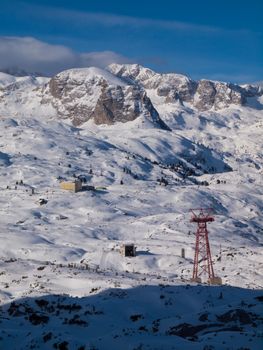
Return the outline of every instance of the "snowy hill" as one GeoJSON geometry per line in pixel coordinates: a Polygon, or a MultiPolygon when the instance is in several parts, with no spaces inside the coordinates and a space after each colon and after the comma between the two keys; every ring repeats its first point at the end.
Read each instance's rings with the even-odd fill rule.
{"type": "Polygon", "coordinates": [[[262,146],[263,99],[260,89],[246,86],[238,87],[215,82],[216,94],[211,105],[210,83],[195,82],[188,78],[177,74],[162,75],[137,65],[111,65],[111,72],[95,68],[68,70],[52,78],[16,77],[5,74],[0,75],[0,207],[1,211],[0,234],[0,348],[7,349],[175,349],[179,348],[188,349],[259,349],[262,332],[261,306],[262,296],[262,171],[263,167],[262,146]],[[202,206],[215,208],[215,221],[209,226],[211,247],[216,275],[222,277],[224,286],[197,285],[191,282],[196,228],[190,221],[189,209],[202,206]],[[83,190],[76,193],[60,189],[60,181],[83,179],[83,190]],[[118,250],[124,242],[136,243],[138,256],[132,258],[123,257],[118,250]],[[201,88],[204,111],[196,100],[201,88]],[[181,248],[185,249],[185,258],[181,257],[181,248]],[[176,92],[179,97],[168,99],[176,92]]]}

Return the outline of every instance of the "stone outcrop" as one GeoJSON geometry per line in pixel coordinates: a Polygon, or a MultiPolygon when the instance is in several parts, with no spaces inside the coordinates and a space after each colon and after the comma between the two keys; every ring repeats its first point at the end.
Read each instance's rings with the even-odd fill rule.
{"type": "Polygon", "coordinates": [[[167,102],[174,102],[178,99],[182,101],[191,101],[194,94],[196,90],[197,84],[196,82],[183,75],[179,74],[172,73],[166,74],[160,74],[136,64],[132,65],[127,65],[111,64],[108,68],[111,72],[117,76],[128,80],[129,81],[134,81],[141,86],[146,89],[152,90],[156,90],[158,96],[165,97],[167,102]]]}
{"type": "Polygon", "coordinates": [[[239,86],[233,84],[229,84],[220,82],[214,82],[207,80],[201,80],[198,84],[198,86],[195,94],[193,103],[196,108],[202,111],[208,110],[213,108],[217,110],[228,107],[232,104],[241,105],[245,104],[246,100],[246,95],[239,86]]]}

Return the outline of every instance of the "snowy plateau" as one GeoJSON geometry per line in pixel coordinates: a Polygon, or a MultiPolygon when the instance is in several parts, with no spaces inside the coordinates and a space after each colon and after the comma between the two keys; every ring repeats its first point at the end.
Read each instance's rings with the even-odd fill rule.
{"type": "Polygon", "coordinates": [[[218,350],[259,350],[263,348],[262,306],[263,296],[262,212],[263,134],[263,91],[259,86],[238,85],[206,80],[194,81],[180,74],[159,74],[142,66],[112,64],[107,69],[89,68],[64,71],[51,78],[27,76],[21,78],[0,72],[0,350],[37,349],[84,350],[163,350],[173,349],[218,350]],[[215,274],[222,278],[222,285],[208,285],[204,277],[202,285],[191,282],[195,244],[195,225],[190,222],[190,208],[213,207],[215,221],[209,225],[209,235],[215,274]],[[83,189],[75,193],[60,188],[60,181],[83,180],[83,189]],[[120,254],[122,243],[134,243],[137,249],[136,257],[125,257],[120,254]],[[186,257],[180,256],[183,248],[186,257]]]}

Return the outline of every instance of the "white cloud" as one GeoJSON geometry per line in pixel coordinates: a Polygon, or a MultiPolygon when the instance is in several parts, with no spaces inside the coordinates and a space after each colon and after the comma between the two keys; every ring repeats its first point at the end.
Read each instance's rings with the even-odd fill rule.
{"type": "Polygon", "coordinates": [[[110,64],[111,63],[127,63],[131,62],[131,60],[123,56],[112,51],[103,51],[101,52],[94,52],[84,53],[80,55],[81,62],[81,66],[97,66],[104,67],[110,64]]]}
{"type": "Polygon", "coordinates": [[[155,28],[176,31],[207,34],[214,35],[216,34],[221,35],[235,35],[256,34],[246,29],[228,29],[220,27],[208,25],[204,25],[187,22],[184,22],[176,20],[165,20],[140,17],[136,17],[119,14],[87,11],[81,11],[52,6],[45,6],[37,4],[30,4],[30,6],[25,5],[26,10],[30,12],[30,14],[36,17],[44,17],[49,20],[52,19],[74,25],[81,24],[83,27],[93,25],[99,25],[103,27],[113,27],[118,26],[136,28],[155,28]]]}
{"type": "Polygon", "coordinates": [[[53,45],[36,39],[32,37],[0,37],[0,71],[25,71],[31,73],[37,72],[47,75],[53,75],[63,70],[75,67],[84,67],[91,66],[104,67],[111,63],[122,63],[129,62],[129,59],[123,56],[111,51],[96,52],[78,53],[65,46],[59,45],[53,45]]]}
{"type": "Polygon", "coordinates": [[[108,27],[119,26],[127,26],[140,28],[144,27],[153,28],[153,27],[157,28],[170,30],[189,31],[193,32],[194,31],[209,33],[222,32],[223,29],[211,26],[202,25],[198,25],[190,23],[178,21],[161,20],[148,18],[143,18],[112,14],[104,13],[82,12],[78,11],[72,11],[57,9],[53,9],[53,16],[55,12],[59,13],[60,17],[69,20],[81,20],[85,23],[92,24],[97,24],[108,27]]]}

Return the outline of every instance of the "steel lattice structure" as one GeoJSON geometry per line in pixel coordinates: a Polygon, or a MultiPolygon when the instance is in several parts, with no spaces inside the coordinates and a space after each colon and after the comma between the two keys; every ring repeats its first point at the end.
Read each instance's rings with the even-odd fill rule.
{"type": "Polygon", "coordinates": [[[195,251],[193,273],[193,280],[199,280],[202,274],[207,274],[210,281],[215,278],[213,267],[212,259],[208,236],[207,223],[215,221],[212,215],[212,208],[200,208],[198,209],[193,209],[189,210],[192,212],[191,222],[197,223],[198,227],[196,233],[196,238],[195,251]]]}

